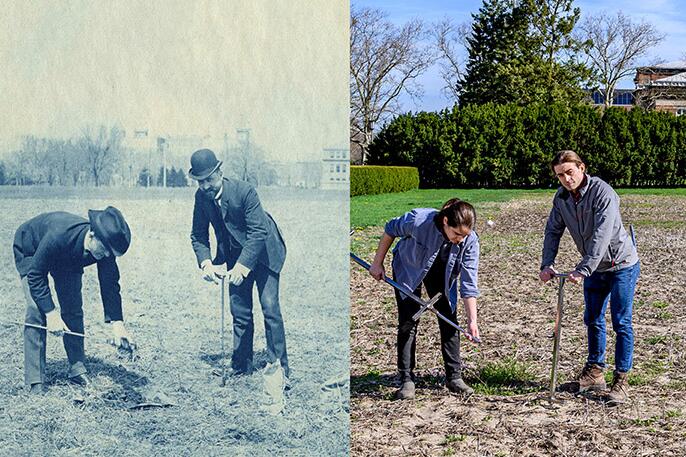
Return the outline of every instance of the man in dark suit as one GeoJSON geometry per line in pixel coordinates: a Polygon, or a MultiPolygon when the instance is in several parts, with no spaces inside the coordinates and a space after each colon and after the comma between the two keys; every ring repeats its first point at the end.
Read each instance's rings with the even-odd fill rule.
{"type": "Polygon", "coordinates": [[[27,303],[24,333],[25,382],[34,394],[45,391],[46,339],[46,330],[34,326],[47,326],[47,330],[58,336],[64,335],[63,340],[69,363],[69,380],[75,384],[84,385],[88,384],[83,337],[63,333],[67,331],[83,334],[84,330],[81,287],[84,268],[95,263],[97,267],[105,321],[111,323],[116,345],[133,342],[123,323],[119,280],[120,276],[115,257],[123,255],[130,245],[131,234],[125,219],[119,210],[111,206],[102,211],[89,210],[87,219],[65,212],[51,212],[41,214],[23,223],[16,231],[13,246],[15,263],[21,279],[27,303]],[[53,279],[60,308],[57,312],[49,286],[48,273],[53,279]]]}
{"type": "Polygon", "coordinates": [[[269,363],[279,361],[286,378],[289,372],[284,326],[279,303],[279,278],[286,254],[286,247],[277,225],[268,213],[263,210],[254,187],[245,182],[224,177],[220,168],[222,164],[210,149],[201,149],[192,154],[189,176],[199,182],[195,197],[191,238],[196,257],[204,279],[217,282],[217,278],[225,275],[229,281],[230,309],[233,319],[233,349],[231,365],[235,375],[252,372],[254,327],[252,309],[252,292],[254,283],[257,288],[264,317],[269,363]],[[212,261],[209,240],[209,227],[211,223],[217,240],[217,256],[212,261]],[[224,263],[228,271],[222,269],[224,263]]]}

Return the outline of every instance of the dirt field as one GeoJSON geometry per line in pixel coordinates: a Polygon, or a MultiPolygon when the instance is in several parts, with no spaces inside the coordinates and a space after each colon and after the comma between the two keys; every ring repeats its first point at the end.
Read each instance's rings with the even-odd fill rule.
{"type": "MultiPolygon", "coordinates": [[[[0,324],[0,456],[145,456],[150,455],[189,456],[346,455],[349,444],[348,388],[321,390],[326,380],[348,372],[348,265],[344,250],[348,247],[347,195],[337,192],[258,189],[264,206],[281,226],[289,250],[281,279],[281,300],[294,387],[286,397],[285,414],[274,417],[266,411],[262,375],[258,372],[249,377],[229,378],[223,389],[213,371],[219,368],[219,327],[220,305],[219,288],[200,279],[189,237],[194,189],[145,191],[108,190],[80,190],[28,189],[0,189],[0,294],[2,302],[1,322],[22,321],[25,307],[10,248],[15,230],[22,221],[48,210],[65,210],[85,215],[88,208],[104,208],[108,203],[120,208],[132,227],[133,239],[129,252],[119,260],[125,321],[139,344],[139,361],[122,360],[106,341],[110,336],[109,326],[104,324],[95,267],[87,268],[84,277],[84,310],[88,339],[85,347],[94,384],[84,390],[65,384],[66,357],[60,339],[48,336],[48,394],[30,398],[23,385],[22,331],[16,326],[0,324]],[[165,408],[130,409],[143,401],[168,401],[177,405],[165,408]]],[[[255,309],[255,346],[257,367],[266,363],[263,319],[258,305],[255,309]]],[[[227,308],[227,348],[231,348],[231,323],[227,308]]]]}
{"type": "MultiPolygon", "coordinates": [[[[357,266],[351,266],[351,454],[357,456],[443,455],[468,456],[649,456],[686,456],[686,279],[686,198],[626,196],[621,199],[624,224],[634,223],[643,270],[637,289],[634,313],[635,346],[634,369],[631,374],[631,404],[612,409],[597,398],[561,392],[554,403],[547,400],[552,353],[552,328],[557,292],[557,284],[541,285],[538,276],[543,231],[552,196],[478,206],[479,220],[477,229],[481,239],[479,322],[483,343],[478,347],[463,340],[464,377],[477,391],[467,400],[445,390],[436,318],[428,315],[421,320],[417,351],[417,400],[404,402],[394,401],[397,314],[391,288],[376,282],[357,266]],[[496,224],[490,229],[484,222],[490,217],[496,224]]],[[[582,287],[568,284],[560,357],[559,375],[563,390],[569,387],[585,361],[586,349],[582,287]]],[[[363,257],[370,259],[383,228],[371,227],[354,235],[351,246],[363,257]]],[[[570,237],[565,233],[557,263],[562,271],[570,270],[579,259],[570,237]]],[[[614,334],[608,329],[608,362],[613,362],[614,334]]]]}

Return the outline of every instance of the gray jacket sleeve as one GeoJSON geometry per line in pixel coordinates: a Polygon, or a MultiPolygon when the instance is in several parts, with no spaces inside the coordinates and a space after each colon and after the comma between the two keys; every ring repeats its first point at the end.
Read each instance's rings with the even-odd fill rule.
{"type": "Polygon", "coordinates": [[[590,276],[597,268],[603,257],[608,250],[612,238],[613,228],[616,218],[619,213],[619,199],[616,193],[611,189],[606,189],[598,193],[597,197],[593,205],[593,234],[589,244],[587,244],[586,253],[575,269],[586,277],[590,276]]]}
{"type": "Polygon", "coordinates": [[[541,270],[547,267],[553,267],[558,251],[560,240],[566,227],[559,209],[557,208],[556,203],[558,197],[557,193],[553,201],[553,206],[551,210],[546,224],[544,238],[542,255],[541,270]]]}

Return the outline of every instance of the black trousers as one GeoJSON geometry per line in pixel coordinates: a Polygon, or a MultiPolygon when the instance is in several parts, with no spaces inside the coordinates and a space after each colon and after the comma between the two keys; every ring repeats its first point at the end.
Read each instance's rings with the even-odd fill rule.
{"type": "MultiPolygon", "coordinates": [[[[412,317],[420,309],[420,305],[411,298],[402,298],[400,294],[396,289],[396,299],[398,307],[397,362],[401,382],[414,378],[414,371],[416,364],[416,340],[418,332],[418,322],[413,321],[412,317]]],[[[441,320],[437,316],[441,339],[441,348],[447,380],[461,377],[460,342],[460,334],[456,329],[441,320]]],[[[436,268],[432,267],[423,281],[424,286],[429,296],[433,297],[437,293],[444,293],[444,268],[436,268]]],[[[442,296],[440,300],[434,305],[439,312],[457,324],[456,313],[452,311],[446,297],[442,296]]],[[[421,284],[414,292],[416,296],[421,296],[421,284]]],[[[426,310],[425,315],[431,312],[426,310]]]]}
{"type": "Polygon", "coordinates": [[[269,363],[279,360],[287,376],[289,371],[285,337],[285,330],[279,302],[279,274],[273,272],[263,265],[259,264],[249,274],[239,286],[229,284],[230,308],[233,319],[233,339],[232,368],[238,371],[251,371],[253,362],[253,344],[254,332],[253,309],[253,285],[257,286],[258,295],[264,317],[264,323],[269,363]]]}
{"type": "MultiPolygon", "coordinates": [[[[81,290],[82,286],[82,273],[68,273],[53,277],[62,319],[72,332],[84,333],[84,327],[81,290]]],[[[24,326],[24,370],[25,384],[45,383],[46,351],[46,330],[24,326]]],[[[73,335],[63,335],[63,343],[69,363],[69,377],[73,377],[87,372],[85,365],[84,339],[73,335]]],[[[30,324],[46,326],[46,315],[39,309],[31,296],[27,278],[23,277],[21,279],[27,305],[25,322],[30,324]]]]}

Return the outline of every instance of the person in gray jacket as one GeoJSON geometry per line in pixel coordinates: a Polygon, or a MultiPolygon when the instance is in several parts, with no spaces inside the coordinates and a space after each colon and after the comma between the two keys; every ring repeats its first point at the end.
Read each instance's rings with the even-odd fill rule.
{"type": "Polygon", "coordinates": [[[587,327],[588,345],[588,358],[579,378],[579,392],[594,390],[601,391],[607,389],[604,377],[606,343],[605,311],[609,301],[613,328],[616,336],[615,357],[615,368],[612,385],[607,399],[610,404],[619,404],[628,401],[627,374],[632,367],[634,339],[632,325],[632,311],[634,292],[640,272],[640,264],[633,237],[628,234],[623,225],[619,208],[619,197],[609,184],[598,178],[585,174],[586,166],[578,155],[569,149],[557,153],[551,163],[551,168],[562,185],[553,198],[553,206],[545,228],[540,278],[545,283],[555,275],[554,264],[562,234],[567,228],[582,258],[568,277],[572,283],[583,281],[585,307],[584,322],[587,327]]]}
{"type": "MultiPolygon", "coordinates": [[[[459,295],[463,298],[467,322],[468,339],[479,338],[476,299],[479,294],[477,283],[479,253],[479,239],[474,229],[477,214],[469,203],[456,199],[450,199],[440,210],[425,208],[414,209],[404,215],[388,221],[368,273],[379,281],[385,276],[384,259],[396,236],[401,238],[393,250],[392,266],[394,279],[407,290],[420,296],[422,283],[431,297],[440,292],[444,296],[435,304],[437,311],[456,323],[459,278],[459,295]]],[[[397,362],[401,386],[395,397],[399,399],[410,399],[415,397],[414,375],[417,325],[412,317],[421,307],[413,299],[396,291],[396,299],[398,306],[397,362]]],[[[445,366],[447,388],[453,392],[469,395],[474,391],[461,378],[460,339],[458,330],[439,319],[442,353],[445,366]]]]}

